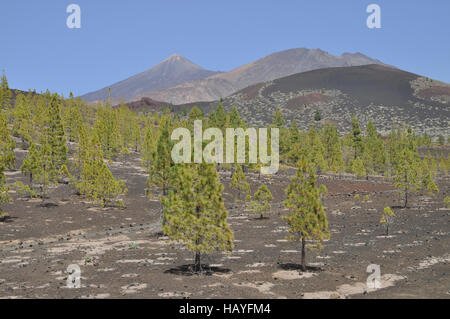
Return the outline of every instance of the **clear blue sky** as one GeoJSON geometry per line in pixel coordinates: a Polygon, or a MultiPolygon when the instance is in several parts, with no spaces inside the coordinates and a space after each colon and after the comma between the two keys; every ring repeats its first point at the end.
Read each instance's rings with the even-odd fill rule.
{"type": "Polygon", "coordinates": [[[6,69],[11,87],[27,90],[34,88],[39,91],[47,89],[67,95],[71,90],[77,95],[101,88],[147,69],[175,52],[208,69],[226,71],[274,52],[295,47],[319,48],[334,54],[358,51],[408,71],[450,82],[450,0],[371,0],[229,0],[225,1],[213,0],[133,0],[129,1],[115,0],[15,0],[0,2],[0,69],[6,69]],[[378,3],[382,10],[382,29],[371,29],[366,28],[366,6],[371,3],[378,3]],[[68,29],[66,25],[66,7],[72,3],[80,5],[82,12],[82,29],[68,29]]]}

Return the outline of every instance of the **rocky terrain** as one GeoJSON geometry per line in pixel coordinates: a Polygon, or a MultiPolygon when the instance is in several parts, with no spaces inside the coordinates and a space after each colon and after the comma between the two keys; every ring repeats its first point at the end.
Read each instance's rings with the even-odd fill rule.
{"type": "MultiPolygon", "coordinates": [[[[365,125],[368,120],[372,120],[382,134],[387,134],[393,125],[400,125],[405,124],[414,128],[417,132],[422,133],[426,132],[432,136],[442,135],[446,136],[450,135],[449,127],[450,111],[450,84],[426,78],[394,68],[378,65],[368,65],[364,66],[332,68],[317,70],[298,74],[248,87],[221,100],[227,111],[236,106],[242,117],[255,126],[263,126],[271,122],[271,116],[277,107],[281,108],[283,114],[288,122],[295,119],[302,129],[308,128],[310,124],[314,122],[316,112],[320,113],[322,122],[328,120],[335,124],[341,133],[346,133],[350,128],[352,115],[357,115],[361,123],[365,125]]],[[[218,101],[210,103],[192,103],[178,108],[189,107],[197,105],[207,111],[211,110],[217,105],[218,101]]]]}
{"type": "MultiPolygon", "coordinates": [[[[407,209],[395,208],[400,202],[389,179],[370,177],[369,181],[356,179],[351,176],[320,175],[319,182],[328,188],[328,194],[324,199],[325,210],[328,216],[331,239],[325,242],[323,251],[307,252],[308,272],[299,272],[300,250],[298,245],[286,241],[287,231],[286,222],[281,218],[288,212],[281,206],[292,169],[285,169],[270,178],[249,172],[247,176],[253,192],[262,183],[267,184],[274,196],[271,211],[264,220],[247,211],[243,204],[234,202],[236,194],[229,189],[230,173],[224,169],[219,173],[225,186],[225,201],[230,214],[228,220],[234,232],[234,250],[231,254],[213,253],[203,257],[204,273],[200,275],[191,272],[192,254],[178,244],[159,234],[160,204],[156,199],[149,201],[144,194],[146,177],[137,155],[133,154],[127,162],[112,162],[111,167],[115,175],[125,180],[129,191],[125,199],[126,209],[96,207],[81,197],[68,185],[60,185],[52,189],[49,201],[55,205],[41,207],[39,199],[27,199],[12,191],[14,202],[4,207],[11,217],[0,225],[0,298],[292,298],[450,298],[449,246],[450,242],[449,210],[442,199],[449,194],[449,176],[439,178],[438,184],[441,191],[435,198],[422,193],[413,196],[407,209]],[[391,204],[397,214],[388,237],[379,222],[382,209],[391,204]],[[366,271],[369,264],[378,264],[381,270],[381,286],[377,289],[367,288],[366,281],[369,275],[366,271]],[[67,288],[68,265],[78,264],[81,271],[81,288],[67,288]]],[[[25,179],[19,171],[8,171],[7,183],[25,179]]],[[[24,154],[18,153],[18,161],[24,154]]]]}

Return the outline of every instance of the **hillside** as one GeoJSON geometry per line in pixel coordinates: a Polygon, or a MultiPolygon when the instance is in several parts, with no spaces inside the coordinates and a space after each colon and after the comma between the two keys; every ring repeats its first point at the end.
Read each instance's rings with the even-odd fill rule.
{"type": "MultiPolygon", "coordinates": [[[[352,114],[356,114],[364,125],[369,120],[373,121],[382,132],[386,132],[390,130],[393,124],[405,123],[413,127],[419,132],[427,132],[435,137],[440,134],[449,135],[450,101],[450,84],[422,77],[418,75],[393,68],[379,65],[367,65],[365,66],[345,67],[322,69],[301,73],[248,87],[223,99],[223,104],[228,111],[232,106],[236,106],[243,117],[250,123],[257,126],[270,123],[272,115],[277,106],[281,108],[285,117],[289,122],[295,118],[301,128],[307,128],[314,120],[315,113],[319,111],[323,120],[330,120],[336,124],[341,132],[347,132],[350,128],[352,114]]],[[[217,102],[198,104],[205,110],[209,110],[215,106],[217,102]]],[[[178,107],[190,107],[196,103],[178,107]]]]}
{"type": "Polygon", "coordinates": [[[383,64],[379,61],[368,57],[360,53],[351,54],[346,52],[340,56],[335,56],[321,50],[317,49],[312,50],[303,48],[297,48],[274,53],[263,58],[237,68],[225,73],[216,74],[203,79],[188,82],[163,90],[154,90],[137,95],[134,100],[138,100],[143,97],[149,97],[155,100],[169,102],[175,104],[179,104],[190,103],[200,101],[213,101],[227,96],[239,90],[251,85],[306,71],[332,67],[341,67],[372,64],[383,64]]]}
{"type": "Polygon", "coordinates": [[[123,98],[126,102],[134,97],[148,91],[161,90],[178,85],[184,82],[201,79],[216,74],[217,72],[204,69],[178,54],[174,54],[165,60],[150,69],[97,91],[86,94],[80,97],[89,102],[104,100],[108,97],[108,88],[111,88],[111,96],[114,100],[118,101],[123,98]]]}

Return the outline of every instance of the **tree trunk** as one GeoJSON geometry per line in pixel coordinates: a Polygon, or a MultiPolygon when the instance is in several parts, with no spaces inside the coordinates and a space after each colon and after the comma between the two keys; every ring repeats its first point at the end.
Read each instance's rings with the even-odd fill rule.
{"type": "Polygon", "coordinates": [[[301,269],[302,271],[306,271],[306,248],[306,241],[304,237],[302,238],[302,242],[301,261],[301,269]]]}
{"type": "Polygon", "coordinates": [[[201,253],[198,251],[197,250],[195,254],[194,267],[194,272],[201,272],[202,269],[201,264],[201,253]]]}
{"type": "Polygon", "coordinates": [[[408,198],[408,187],[406,187],[405,192],[405,199],[404,208],[408,207],[407,206],[408,198]]]}

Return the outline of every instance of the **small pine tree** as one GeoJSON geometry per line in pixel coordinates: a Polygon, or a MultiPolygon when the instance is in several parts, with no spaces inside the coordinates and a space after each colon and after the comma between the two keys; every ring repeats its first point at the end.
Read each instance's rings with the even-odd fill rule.
{"type": "MultiPolygon", "coordinates": [[[[5,163],[3,162],[1,156],[0,158],[0,205],[10,202],[9,192],[8,194],[9,189],[6,185],[6,176],[4,175],[5,163]]],[[[6,213],[3,213],[1,206],[0,207],[0,221],[3,221],[6,217],[10,216],[6,213]]]]}
{"type": "Polygon", "coordinates": [[[8,82],[7,78],[5,74],[5,70],[3,70],[3,72],[2,76],[0,80],[0,110],[7,110],[10,108],[11,102],[11,98],[12,94],[10,89],[9,88],[8,82]]]}
{"type": "Polygon", "coordinates": [[[281,108],[277,107],[276,110],[273,115],[272,120],[272,126],[274,127],[281,128],[285,126],[286,122],[282,114],[281,108]]]}
{"type": "Polygon", "coordinates": [[[23,94],[19,94],[16,98],[15,106],[13,111],[14,123],[12,131],[15,136],[19,136],[22,140],[22,142],[31,142],[33,133],[33,129],[32,116],[30,107],[26,98],[23,94]]]}
{"type": "Polygon", "coordinates": [[[7,120],[4,112],[0,110],[0,162],[3,166],[3,169],[13,169],[15,166],[15,155],[14,150],[16,145],[13,139],[10,134],[7,124],[7,120]]]}
{"type": "Polygon", "coordinates": [[[420,164],[421,162],[417,150],[410,149],[409,147],[405,146],[400,150],[400,154],[396,158],[395,164],[393,168],[393,172],[394,186],[400,190],[404,192],[404,207],[407,207],[408,200],[408,196],[410,191],[417,192],[421,187],[421,179],[420,177],[421,173],[420,164]]]}
{"type": "Polygon", "coordinates": [[[263,218],[265,214],[266,213],[270,212],[271,208],[271,204],[270,203],[273,199],[272,193],[270,191],[266,185],[261,185],[255,193],[254,196],[254,200],[250,203],[249,207],[250,211],[252,211],[255,213],[260,215],[260,219],[264,219],[263,218]]]}
{"type": "Polygon", "coordinates": [[[323,240],[328,239],[330,235],[328,228],[328,224],[327,217],[321,202],[321,195],[326,192],[326,188],[322,185],[317,187],[315,173],[313,167],[303,157],[299,162],[296,176],[291,179],[291,183],[286,190],[287,197],[283,205],[290,210],[290,215],[282,217],[288,222],[290,236],[287,239],[291,241],[301,242],[301,269],[306,272],[306,240],[314,241],[314,243],[308,247],[311,249],[321,249],[323,240]]]}
{"type": "Polygon", "coordinates": [[[223,188],[214,164],[203,164],[179,164],[177,167],[177,173],[178,177],[168,195],[162,198],[164,222],[162,231],[175,241],[181,241],[187,248],[195,254],[194,261],[194,271],[198,272],[202,270],[201,259],[201,254],[207,253],[214,250],[231,252],[233,248],[233,233],[227,222],[228,213],[224,206],[223,197],[223,188]]]}
{"type": "Polygon", "coordinates": [[[157,144],[156,152],[153,152],[152,156],[154,159],[154,164],[150,166],[149,173],[149,178],[147,182],[149,188],[154,185],[162,189],[163,196],[167,195],[167,192],[173,178],[174,170],[174,163],[171,156],[171,151],[173,146],[173,142],[170,138],[169,127],[169,120],[166,119],[163,123],[161,129],[160,135],[157,144]]]}
{"type": "Polygon", "coordinates": [[[322,117],[320,112],[318,109],[315,113],[314,118],[315,121],[321,121],[322,117]]]}
{"type": "Polygon", "coordinates": [[[352,144],[354,155],[354,159],[361,156],[363,152],[363,141],[362,134],[357,117],[353,115],[352,122],[352,129],[351,133],[352,139],[352,144]]]}
{"type": "Polygon", "coordinates": [[[358,157],[352,162],[352,173],[356,175],[359,178],[366,176],[366,169],[365,169],[363,161],[358,157]]]}
{"type": "Polygon", "coordinates": [[[62,122],[60,111],[60,101],[58,96],[54,94],[51,99],[48,110],[48,119],[46,131],[47,138],[51,152],[51,159],[53,167],[58,170],[67,163],[67,157],[68,149],[66,143],[65,133],[64,128],[62,122]]]}
{"type": "Polygon", "coordinates": [[[389,228],[392,223],[395,216],[395,214],[391,209],[390,207],[385,207],[381,218],[380,220],[380,224],[385,224],[386,228],[386,236],[389,236],[389,228]]]}
{"type": "Polygon", "coordinates": [[[87,198],[96,202],[100,202],[101,206],[104,207],[108,204],[116,201],[122,207],[124,202],[117,200],[118,196],[126,194],[127,190],[123,181],[121,180],[116,180],[103,159],[103,155],[98,137],[94,134],[90,141],[89,147],[85,154],[84,161],[82,162],[81,169],[80,180],[76,185],[80,193],[85,195],[87,198]]]}
{"type": "Polygon", "coordinates": [[[39,151],[35,143],[31,143],[31,144],[29,148],[28,153],[23,162],[21,168],[21,170],[24,175],[28,174],[29,176],[29,187],[32,188],[33,180],[33,176],[39,169],[39,158],[40,156],[39,151]]]}
{"type": "Polygon", "coordinates": [[[232,176],[232,181],[230,185],[231,189],[236,189],[238,192],[238,199],[241,200],[241,194],[243,194],[245,199],[250,195],[250,187],[247,181],[245,174],[243,173],[242,166],[238,164],[236,167],[235,171],[232,176]]]}

